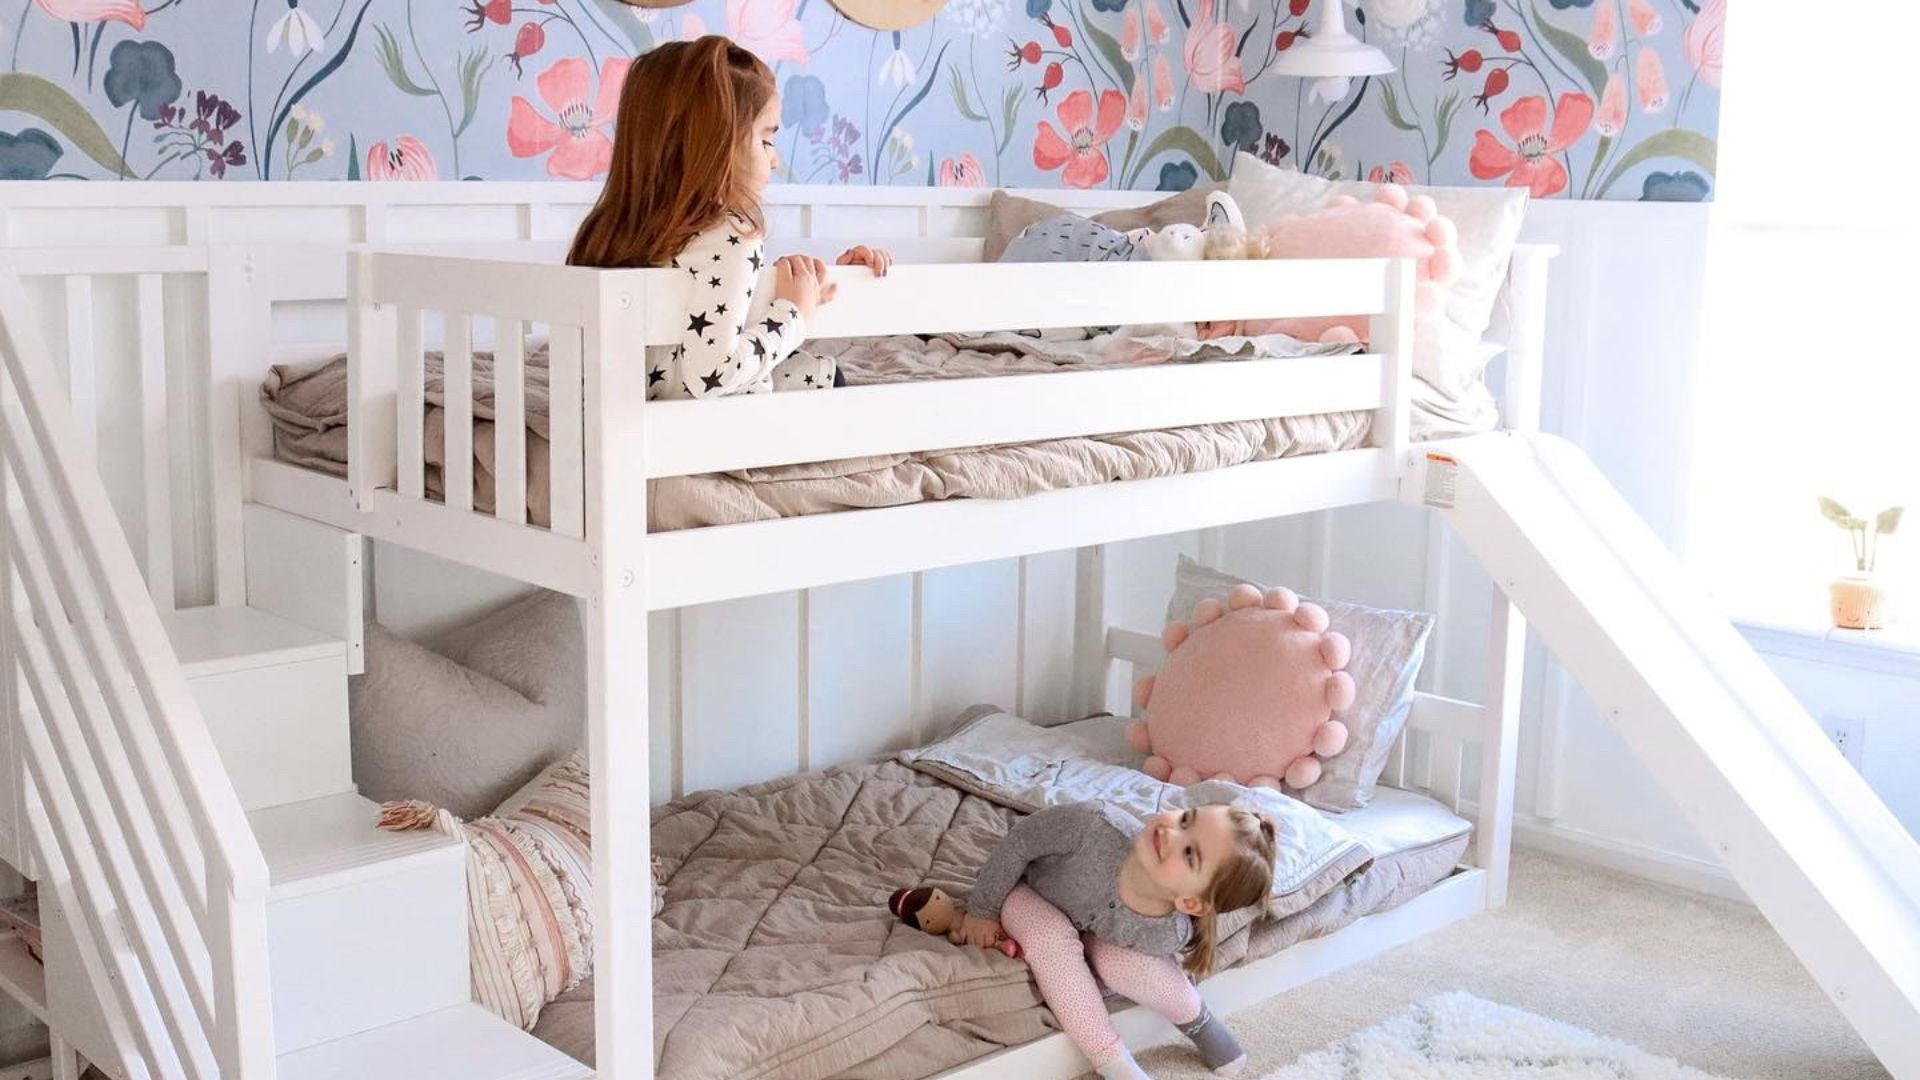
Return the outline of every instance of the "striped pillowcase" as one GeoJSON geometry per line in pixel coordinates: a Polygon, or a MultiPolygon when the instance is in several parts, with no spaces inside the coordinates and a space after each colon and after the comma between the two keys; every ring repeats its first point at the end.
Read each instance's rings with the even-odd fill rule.
{"type": "Polygon", "coordinates": [[[548,766],[490,816],[463,824],[449,812],[421,803],[391,803],[382,808],[383,829],[433,828],[466,842],[471,974],[474,999],[504,1020],[530,1031],[545,1004],[582,982],[592,971],[592,867],[590,851],[590,785],[585,756],[578,751],[548,766]]]}

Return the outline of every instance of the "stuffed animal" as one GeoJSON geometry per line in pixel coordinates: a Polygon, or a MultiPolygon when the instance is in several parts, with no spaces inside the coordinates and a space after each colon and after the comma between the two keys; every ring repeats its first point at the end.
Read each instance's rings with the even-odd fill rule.
{"type": "MultiPolygon", "coordinates": [[[[889,909],[902,923],[930,934],[947,936],[950,941],[958,942],[957,934],[965,913],[965,907],[942,889],[932,886],[897,889],[890,897],[889,909]]],[[[1003,934],[993,947],[1010,958],[1020,958],[1024,954],[1019,945],[1003,934]]]]}
{"type": "MultiPolygon", "coordinates": [[[[1264,258],[1264,254],[1249,254],[1253,241],[1246,229],[1237,203],[1225,192],[1215,192],[1208,195],[1206,216],[1202,225],[1174,224],[1158,230],[1136,229],[1126,236],[1153,261],[1198,261],[1204,259],[1264,258]]],[[[1255,250],[1264,252],[1263,240],[1255,250]]]]}
{"type": "Polygon", "coordinates": [[[1347,637],[1329,630],[1326,611],[1281,588],[1263,593],[1244,583],[1233,590],[1225,604],[1211,598],[1196,604],[1190,622],[1171,622],[1161,636],[1169,657],[1156,674],[1137,683],[1134,700],[1146,718],[1129,726],[1126,737],[1135,749],[1149,755],[1142,769],[1158,779],[1186,785],[1207,777],[1254,786],[1307,788],[1320,778],[1323,759],[1337,755],[1346,745],[1349,731],[1332,714],[1351,705],[1357,688],[1344,670],[1352,651],[1347,637]]]}

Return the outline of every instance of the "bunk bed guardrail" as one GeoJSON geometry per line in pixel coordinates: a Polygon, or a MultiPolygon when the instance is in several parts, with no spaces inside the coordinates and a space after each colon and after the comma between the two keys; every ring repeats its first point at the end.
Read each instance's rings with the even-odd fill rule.
{"type": "MultiPolygon", "coordinates": [[[[0,552],[0,705],[15,717],[31,789],[24,802],[44,879],[76,932],[80,963],[123,1058],[157,1077],[269,1077],[274,1071],[266,940],[267,869],[112,507],[12,264],[0,257],[0,500],[5,513],[0,552]]],[[[158,299],[158,279],[142,276],[138,285],[142,312],[158,299]]]]}

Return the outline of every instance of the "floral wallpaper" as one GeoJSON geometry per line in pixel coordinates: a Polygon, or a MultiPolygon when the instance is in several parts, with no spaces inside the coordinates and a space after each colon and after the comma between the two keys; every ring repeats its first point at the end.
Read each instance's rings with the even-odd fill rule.
{"type": "Polygon", "coordinates": [[[1348,28],[1390,55],[1397,70],[1344,84],[1280,76],[1274,60],[1309,36],[1320,0],[696,0],[677,7],[633,7],[615,0],[21,0],[0,13],[0,179],[592,179],[606,172],[619,85],[631,58],[663,40],[726,32],[774,65],[783,96],[782,168],[787,180],[820,183],[1180,188],[1226,175],[1236,150],[1329,177],[1525,186],[1537,197],[1698,201],[1712,196],[1726,0],[1361,0],[1347,4],[1348,28]]]}

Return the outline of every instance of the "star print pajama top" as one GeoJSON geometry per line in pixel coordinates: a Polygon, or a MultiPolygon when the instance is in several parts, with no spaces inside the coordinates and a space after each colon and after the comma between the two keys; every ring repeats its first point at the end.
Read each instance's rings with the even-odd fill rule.
{"type": "Polygon", "coordinates": [[[679,345],[648,350],[648,394],[650,398],[698,398],[795,389],[821,389],[834,386],[836,369],[833,359],[796,351],[804,338],[804,317],[791,301],[772,298],[772,280],[761,281],[761,272],[767,265],[763,239],[753,235],[750,224],[730,215],[697,237],[670,265],[693,280],[686,325],[679,345]]]}

